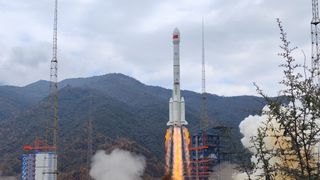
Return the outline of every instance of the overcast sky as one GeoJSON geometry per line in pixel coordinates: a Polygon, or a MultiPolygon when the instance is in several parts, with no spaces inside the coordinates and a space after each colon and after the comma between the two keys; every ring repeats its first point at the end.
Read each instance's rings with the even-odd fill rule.
{"type": "MultiPolygon", "coordinates": [[[[305,51],[310,58],[310,43],[311,0],[140,0],[60,0],[59,5],[59,40],[58,44],[59,80],[68,78],[93,76],[116,72],[122,73],[133,77],[148,85],[156,85],[168,88],[172,87],[172,32],[175,27],[179,28],[181,35],[181,88],[200,92],[201,86],[201,18],[205,18],[205,31],[207,91],[215,94],[228,96],[239,95],[256,95],[255,89],[251,82],[257,82],[268,94],[275,95],[280,88],[277,83],[282,77],[281,69],[277,67],[281,60],[278,56],[280,41],[276,18],[280,17],[292,43],[305,51]]],[[[54,0],[0,0],[0,84],[5,84],[23,86],[40,79],[49,79],[49,71],[51,55],[51,50],[53,7],[54,0]]],[[[297,50],[296,56],[298,60],[302,61],[301,50],[297,50]]]]}

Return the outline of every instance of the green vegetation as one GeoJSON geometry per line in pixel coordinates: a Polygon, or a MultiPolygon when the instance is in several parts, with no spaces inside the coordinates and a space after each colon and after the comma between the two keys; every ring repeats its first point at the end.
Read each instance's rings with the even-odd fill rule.
{"type": "MultiPolygon", "coordinates": [[[[81,172],[85,172],[87,145],[86,125],[89,118],[93,119],[94,141],[94,150],[101,149],[109,150],[118,147],[124,148],[144,155],[147,159],[146,176],[159,177],[163,174],[162,164],[164,160],[164,136],[168,119],[168,103],[171,91],[163,88],[145,85],[134,79],[121,74],[109,74],[102,76],[65,80],[59,83],[59,113],[60,135],[60,169],[63,177],[81,176],[81,172]]],[[[20,159],[23,145],[32,143],[36,136],[43,137],[48,117],[46,103],[47,82],[41,81],[25,87],[14,87],[14,93],[9,87],[1,86],[0,90],[10,92],[16,99],[11,110],[5,108],[10,101],[3,101],[0,105],[0,113],[11,114],[0,119],[0,136],[8,138],[0,138],[0,158],[0,170],[9,175],[16,175],[20,173],[20,159]],[[26,99],[20,98],[15,94],[23,95],[26,99]],[[19,107],[23,104],[24,108],[19,107]]],[[[259,114],[264,104],[263,98],[250,96],[222,97],[215,95],[208,95],[209,117],[213,117],[209,122],[220,121],[226,125],[238,128],[239,122],[250,114],[259,114]]],[[[191,131],[197,130],[200,105],[200,94],[189,91],[181,91],[186,101],[186,117],[189,123],[191,131]]],[[[4,99],[6,95],[0,93],[0,99],[4,99]]],[[[238,132],[237,139],[241,138],[238,132]]]]}

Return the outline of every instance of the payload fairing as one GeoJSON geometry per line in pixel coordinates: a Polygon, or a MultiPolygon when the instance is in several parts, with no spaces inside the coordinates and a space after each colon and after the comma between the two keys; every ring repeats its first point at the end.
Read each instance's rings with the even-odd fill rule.
{"type": "Polygon", "coordinates": [[[167,126],[176,126],[180,127],[188,124],[186,120],[185,119],[185,104],[184,99],[185,98],[181,97],[180,90],[180,56],[180,49],[180,34],[179,30],[175,27],[173,34],[173,46],[174,44],[173,53],[174,51],[173,58],[173,81],[173,88],[172,97],[170,98],[169,105],[169,120],[167,124],[167,126]]]}

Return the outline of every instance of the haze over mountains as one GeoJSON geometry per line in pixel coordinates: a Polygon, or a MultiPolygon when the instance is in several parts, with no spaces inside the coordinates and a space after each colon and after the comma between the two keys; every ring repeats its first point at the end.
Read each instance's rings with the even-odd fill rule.
{"type": "MultiPolygon", "coordinates": [[[[147,168],[145,177],[160,177],[163,171],[164,147],[164,136],[168,119],[168,102],[171,95],[171,90],[159,87],[146,85],[132,78],[122,74],[107,74],[107,75],[84,78],[67,79],[59,82],[59,112],[61,161],[63,165],[60,167],[65,177],[81,176],[81,172],[85,169],[87,141],[86,127],[89,118],[93,119],[94,141],[94,150],[99,149],[111,150],[117,146],[146,156],[147,162],[147,168]]],[[[30,144],[36,136],[43,137],[48,117],[47,106],[47,98],[49,86],[49,82],[42,80],[24,87],[0,86],[0,136],[8,138],[0,138],[0,157],[5,157],[0,159],[0,171],[9,175],[20,174],[20,162],[19,158],[23,152],[22,149],[23,145],[30,144]]],[[[208,103],[209,117],[211,125],[221,122],[225,125],[237,128],[240,122],[250,114],[259,114],[264,105],[263,98],[248,96],[222,97],[212,94],[208,94],[208,103]]],[[[200,94],[190,91],[182,91],[186,104],[186,118],[189,123],[190,132],[197,130],[200,113],[200,94]]]]}

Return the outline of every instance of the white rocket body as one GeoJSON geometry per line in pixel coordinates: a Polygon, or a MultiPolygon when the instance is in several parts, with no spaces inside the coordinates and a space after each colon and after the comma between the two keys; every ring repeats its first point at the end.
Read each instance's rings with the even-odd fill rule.
{"type": "Polygon", "coordinates": [[[180,63],[179,56],[180,56],[179,52],[180,34],[179,30],[175,27],[173,34],[173,38],[174,52],[173,56],[174,60],[173,65],[173,75],[174,79],[173,84],[173,88],[172,97],[170,98],[169,105],[169,122],[166,124],[169,126],[179,126],[186,125],[188,124],[186,120],[185,119],[185,104],[184,99],[185,98],[181,97],[180,90],[180,63]]]}

